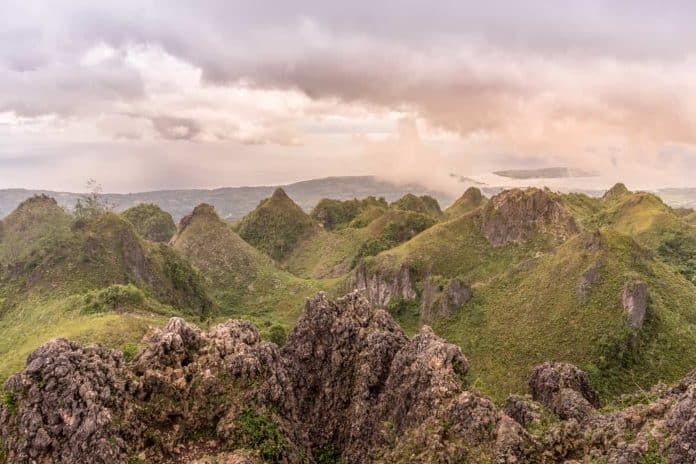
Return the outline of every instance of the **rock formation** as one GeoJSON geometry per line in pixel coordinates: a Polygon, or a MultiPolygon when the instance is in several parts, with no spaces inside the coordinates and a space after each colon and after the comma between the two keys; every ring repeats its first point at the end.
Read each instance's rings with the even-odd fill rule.
{"type": "Polygon", "coordinates": [[[363,293],[368,300],[373,306],[382,308],[387,307],[390,302],[393,298],[405,301],[410,301],[415,300],[418,296],[415,286],[414,278],[410,269],[404,265],[400,267],[396,273],[384,272],[370,272],[363,261],[356,268],[353,288],[363,293]]]}
{"type": "Polygon", "coordinates": [[[576,367],[565,363],[554,363],[548,362],[534,368],[529,381],[529,387],[533,399],[540,402],[564,419],[571,418],[581,419],[589,415],[593,409],[599,407],[599,397],[597,393],[591,386],[587,374],[576,367]]]}
{"type": "Polygon", "coordinates": [[[648,305],[648,290],[646,282],[626,282],[623,287],[622,300],[623,307],[628,317],[630,325],[635,329],[642,328],[648,305]]]}
{"type": "Polygon", "coordinates": [[[561,241],[578,232],[578,228],[573,218],[556,195],[548,191],[535,188],[530,188],[525,190],[517,189],[507,190],[497,195],[493,196],[480,213],[480,230],[492,246],[501,246],[511,243],[527,241],[537,233],[544,232],[551,234],[554,238],[561,241]]]}
{"type": "Polygon", "coordinates": [[[443,318],[451,317],[459,311],[463,305],[467,303],[473,296],[471,287],[461,279],[456,277],[448,280],[443,284],[439,284],[435,277],[430,276],[425,280],[422,295],[422,304],[421,315],[423,320],[428,322],[443,318]]]}
{"type": "Polygon", "coordinates": [[[693,463],[696,455],[696,369],[674,388],[657,387],[651,403],[640,402],[624,410],[602,415],[598,414],[599,399],[584,371],[566,363],[546,363],[534,369],[530,381],[531,398],[511,397],[501,411],[488,399],[467,388],[468,361],[459,348],[438,337],[427,325],[410,340],[385,310],[373,309],[365,298],[355,292],[331,302],[322,294],[307,301],[304,312],[281,351],[275,344],[263,341],[252,323],[231,320],[204,331],[175,317],[162,329],[152,330],[146,337],[144,350],[131,362],[126,363],[120,353],[97,345],[87,346],[62,339],[53,340],[29,355],[26,369],[10,378],[5,385],[4,401],[0,407],[0,460],[16,463],[228,463],[232,464],[336,462],[339,457],[343,463],[556,463],[591,457],[611,463],[638,463],[650,452],[668,453],[671,463],[693,463]],[[541,427],[541,416],[560,415],[553,427],[541,427]]]}

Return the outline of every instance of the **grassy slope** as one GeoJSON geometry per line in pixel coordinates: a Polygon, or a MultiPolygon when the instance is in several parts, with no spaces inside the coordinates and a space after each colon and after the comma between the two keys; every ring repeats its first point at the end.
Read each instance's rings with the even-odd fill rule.
{"type": "Polygon", "coordinates": [[[473,378],[477,379],[478,386],[500,400],[511,392],[525,391],[527,377],[532,366],[551,359],[575,363],[589,370],[596,384],[609,396],[638,386],[646,387],[660,380],[675,381],[696,364],[696,296],[696,288],[658,261],[644,256],[644,252],[628,238],[612,232],[604,232],[603,237],[603,250],[598,252],[587,251],[582,246],[580,237],[576,237],[552,252],[540,257],[530,269],[512,270],[476,292],[474,297],[454,320],[444,322],[436,328],[444,336],[461,346],[471,361],[473,378]],[[637,278],[647,282],[652,300],[645,326],[640,332],[637,353],[625,347],[633,331],[628,327],[621,303],[622,286],[626,280],[637,278]],[[588,299],[581,303],[577,296],[577,284],[584,271],[601,257],[604,264],[600,272],[600,280],[593,286],[588,299]]]}
{"type": "Polygon", "coordinates": [[[299,242],[295,248],[282,262],[283,266],[295,275],[317,279],[338,277],[349,272],[354,266],[361,253],[369,255],[373,250],[381,251],[382,247],[392,247],[407,238],[417,234],[419,230],[433,224],[434,220],[427,216],[415,212],[389,208],[377,208],[369,207],[364,211],[348,226],[335,231],[322,230],[299,242]]]}
{"type": "Polygon", "coordinates": [[[117,349],[138,342],[150,324],[159,325],[172,315],[185,315],[197,320],[205,310],[206,297],[195,293],[200,291],[192,268],[173,252],[144,242],[135,233],[129,224],[116,215],[108,214],[75,224],[65,212],[60,214],[45,201],[34,200],[8,217],[3,223],[12,226],[5,229],[0,245],[5,256],[14,256],[0,277],[0,330],[3,334],[0,340],[0,379],[21,367],[27,354],[50,338],[61,336],[92,342],[102,342],[117,349]],[[123,292],[115,294],[117,306],[96,303],[88,307],[86,298],[94,296],[99,290],[117,284],[135,283],[126,288],[138,298],[120,302],[123,292]],[[32,240],[27,244],[15,234],[30,230],[32,240]],[[126,253],[138,265],[126,266],[126,253]]]}
{"type": "MultiPolygon", "coordinates": [[[[436,225],[400,246],[367,260],[368,269],[390,272],[406,264],[420,277],[419,288],[425,275],[460,276],[473,285],[475,296],[455,319],[443,321],[435,327],[443,336],[460,345],[471,360],[478,387],[501,399],[510,392],[526,391],[526,380],[532,365],[551,359],[575,362],[590,370],[598,385],[609,395],[662,380],[675,380],[695,364],[696,288],[651,252],[633,242],[625,233],[631,233],[646,246],[657,244],[668,231],[683,228],[683,224],[661,203],[639,194],[604,201],[580,195],[564,195],[564,203],[579,222],[589,228],[603,227],[603,249],[595,253],[583,250],[580,235],[555,250],[542,235],[522,244],[512,244],[497,248],[491,247],[478,230],[474,213],[436,225]],[[648,283],[652,300],[648,319],[639,339],[637,353],[623,348],[630,333],[625,321],[620,295],[625,280],[640,278],[648,283]],[[600,280],[585,303],[580,303],[576,295],[578,282],[584,271],[600,257],[604,263],[600,280]]],[[[396,316],[409,332],[415,331],[420,322],[408,312],[396,316]]]]}
{"type": "Polygon", "coordinates": [[[195,209],[193,214],[182,221],[182,226],[172,242],[173,248],[188,258],[205,275],[218,307],[220,318],[246,318],[265,326],[272,322],[288,327],[295,322],[303,307],[304,298],[312,295],[319,290],[319,286],[314,282],[300,278],[278,269],[270,258],[247,243],[236,234],[229,225],[223,222],[209,205],[201,205],[195,209]]]}

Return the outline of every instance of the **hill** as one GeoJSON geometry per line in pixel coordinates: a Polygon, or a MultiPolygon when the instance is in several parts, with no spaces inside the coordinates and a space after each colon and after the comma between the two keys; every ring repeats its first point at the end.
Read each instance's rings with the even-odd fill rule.
{"type": "MultiPolygon", "coordinates": [[[[144,203],[153,203],[171,214],[176,222],[191,212],[196,205],[205,203],[213,205],[225,221],[236,221],[254,209],[262,199],[270,197],[277,186],[250,186],[248,187],[228,187],[213,189],[185,189],[119,194],[108,193],[103,195],[105,201],[116,206],[115,211],[123,211],[131,207],[144,203]]],[[[345,176],[308,180],[280,186],[299,204],[302,209],[308,212],[323,198],[342,200],[372,196],[377,198],[383,197],[388,201],[393,201],[408,193],[419,195],[429,195],[435,198],[443,205],[449,205],[454,199],[449,193],[432,190],[417,184],[397,184],[379,179],[373,176],[345,176]]],[[[25,199],[38,194],[45,194],[56,199],[60,206],[71,209],[82,195],[78,193],[17,189],[0,189],[0,217],[7,215],[25,199]]]]}
{"type": "Polygon", "coordinates": [[[271,324],[279,324],[287,328],[296,320],[298,308],[304,298],[316,292],[319,288],[312,282],[307,282],[277,268],[270,257],[252,246],[235,233],[231,226],[220,219],[212,205],[203,204],[197,206],[191,214],[182,219],[177,233],[172,240],[172,247],[199,269],[204,276],[218,308],[219,317],[242,316],[255,320],[267,329],[271,324]]]}
{"type": "Polygon", "coordinates": [[[383,201],[369,197],[362,200],[335,201],[329,200],[322,200],[311,214],[324,222],[331,221],[331,229],[324,228],[300,241],[294,249],[282,261],[283,266],[297,275],[313,278],[330,278],[343,276],[352,269],[362,257],[375,255],[382,251],[393,247],[410,239],[435,224],[437,220],[430,215],[389,206],[383,201]]]}
{"type": "Polygon", "coordinates": [[[437,224],[403,244],[364,261],[352,277],[352,286],[363,290],[375,306],[387,307],[410,332],[427,322],[441,335],[463,347],[471,358],[478,387],[500,399],[523,388],[527,370],[544,359],[564,360],[584,367],[604,394],[612,396],[628,388],[626,378],[644,387],[661,379],[675,380],[696,362],[696,351],[691,348],[696,330],[696,290],[674,266],[647,248],[656,232],[650,228],[628,227],[618,212],[631,205],[629,216],[645,217],[656,211],[670,215],[669,209],[657,208],[652,199],[625,192],[613,201],[560,195],[540,189],[510,190],[493,197],[485,206],[457,218],[437,224]],[[636,331],[629,323],[623,293],[636,282],[644,283],[650,296],[645,325],[636,331]]]}
{"type": "Polygon", "coordinates": [[[257,208],[244,217],[237,226],[237,231],[243,239],[276,260],[280,260],[291,252],[298,242],[318,230],[318,226],[281,188],[277,188],[271,196],[261,201],[257,208]]]}
{"type": "Polygon", "coordinates": [[[36,197],[25,202],[3,221],[3,236],[0,242],[3,258],[0,280],[0,328],[4,335],[0,341],[1,377],[13,371],[28,353],[41,343],[55,336],[65,336],[103,342],[118,348],[138,342],[150,323],[158,323],[174,314],[187,315],[193,319],[209,318],[212,305],[198,273],[180,256],[166,246],[149,243],[140,238],[130,224],[117,215],[110,213],[76,221],[56,205],[55,201],[46,197],[36,197]]]}
{"type": "Polygon", "coordinates": [[[451,218],[452,218],[466,214],[472,211],[486,203],[487,199],[484,197],[479,189],[475,187],[470,187],[465,191],[463,195],[456,200],[452,205],[445,210],[446,215],[451,218]]]}
{"type": "Polygon", "coordinates": [[[144,238],[154,242],[167,243],[173,236],[176,232],[176,226],[171,215],[161,209],[157,205],[150,203],[144,203],[125,210],[121,215],[134,226],[135,230],[144,238]]]}

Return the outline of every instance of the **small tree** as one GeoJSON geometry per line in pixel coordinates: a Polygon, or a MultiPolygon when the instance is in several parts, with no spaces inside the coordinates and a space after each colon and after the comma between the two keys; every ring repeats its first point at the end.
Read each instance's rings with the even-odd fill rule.
{"type": "Polygon", "coordinates": [[[95,179],[89,178],[86,185],[87,192],[78,199],[75,205],[74,214],[79,219],[84,219],[94,217],[103,214],[112,210],[114,206],[106,201],[102,194],[102,189],[101,185],[97,183],[95,179]]]}

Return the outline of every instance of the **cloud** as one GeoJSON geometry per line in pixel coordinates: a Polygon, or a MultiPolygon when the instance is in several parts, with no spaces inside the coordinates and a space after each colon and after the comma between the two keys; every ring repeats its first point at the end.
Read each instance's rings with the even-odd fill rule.
{"type": "MultiPolygon", "coordinates": [[[[402,132],[398,138],[365,148],[379,160],[374,169],[404,170],[398,176],[442,183],[452,168],[463,174],[494,159],[507,164],[530,164],[539,159],[586,168],[612,170],[640,157],[642,166],[666,166],[651,175],[667,183],[678,178],[675,167],[690,163],[688,155],[665,156],[665,147],[680,146],[688,154],[696,144],[696,31],[690,22],[696,7],[688,1],[619,1],[555,2],[551,0],[423,3],[414,0],[354,1],[350,8],[319,0],[284,2],[266,1],[138,2],[127,0],[117,2],[55,1],[50,9],[40,3],[8,0],[0,25],[0,113],[13,114],[10,133],[17,145],[35,137],[62,143],[82,141],[88,136],[99,142],[233,144],[259,148],[270,146],[307,160],[327,144],[354,143],[351,135],[384,133],[401,117],[418,121],[419,135],[413,138],[402,132]],[[444,172],[431,175],[433,157],[444,172]]],[[[326,171],[341,172],[346,162],[326,153],[326,171]]],[[[162,157],[162,149],[148,156],[162,157]]]]}

